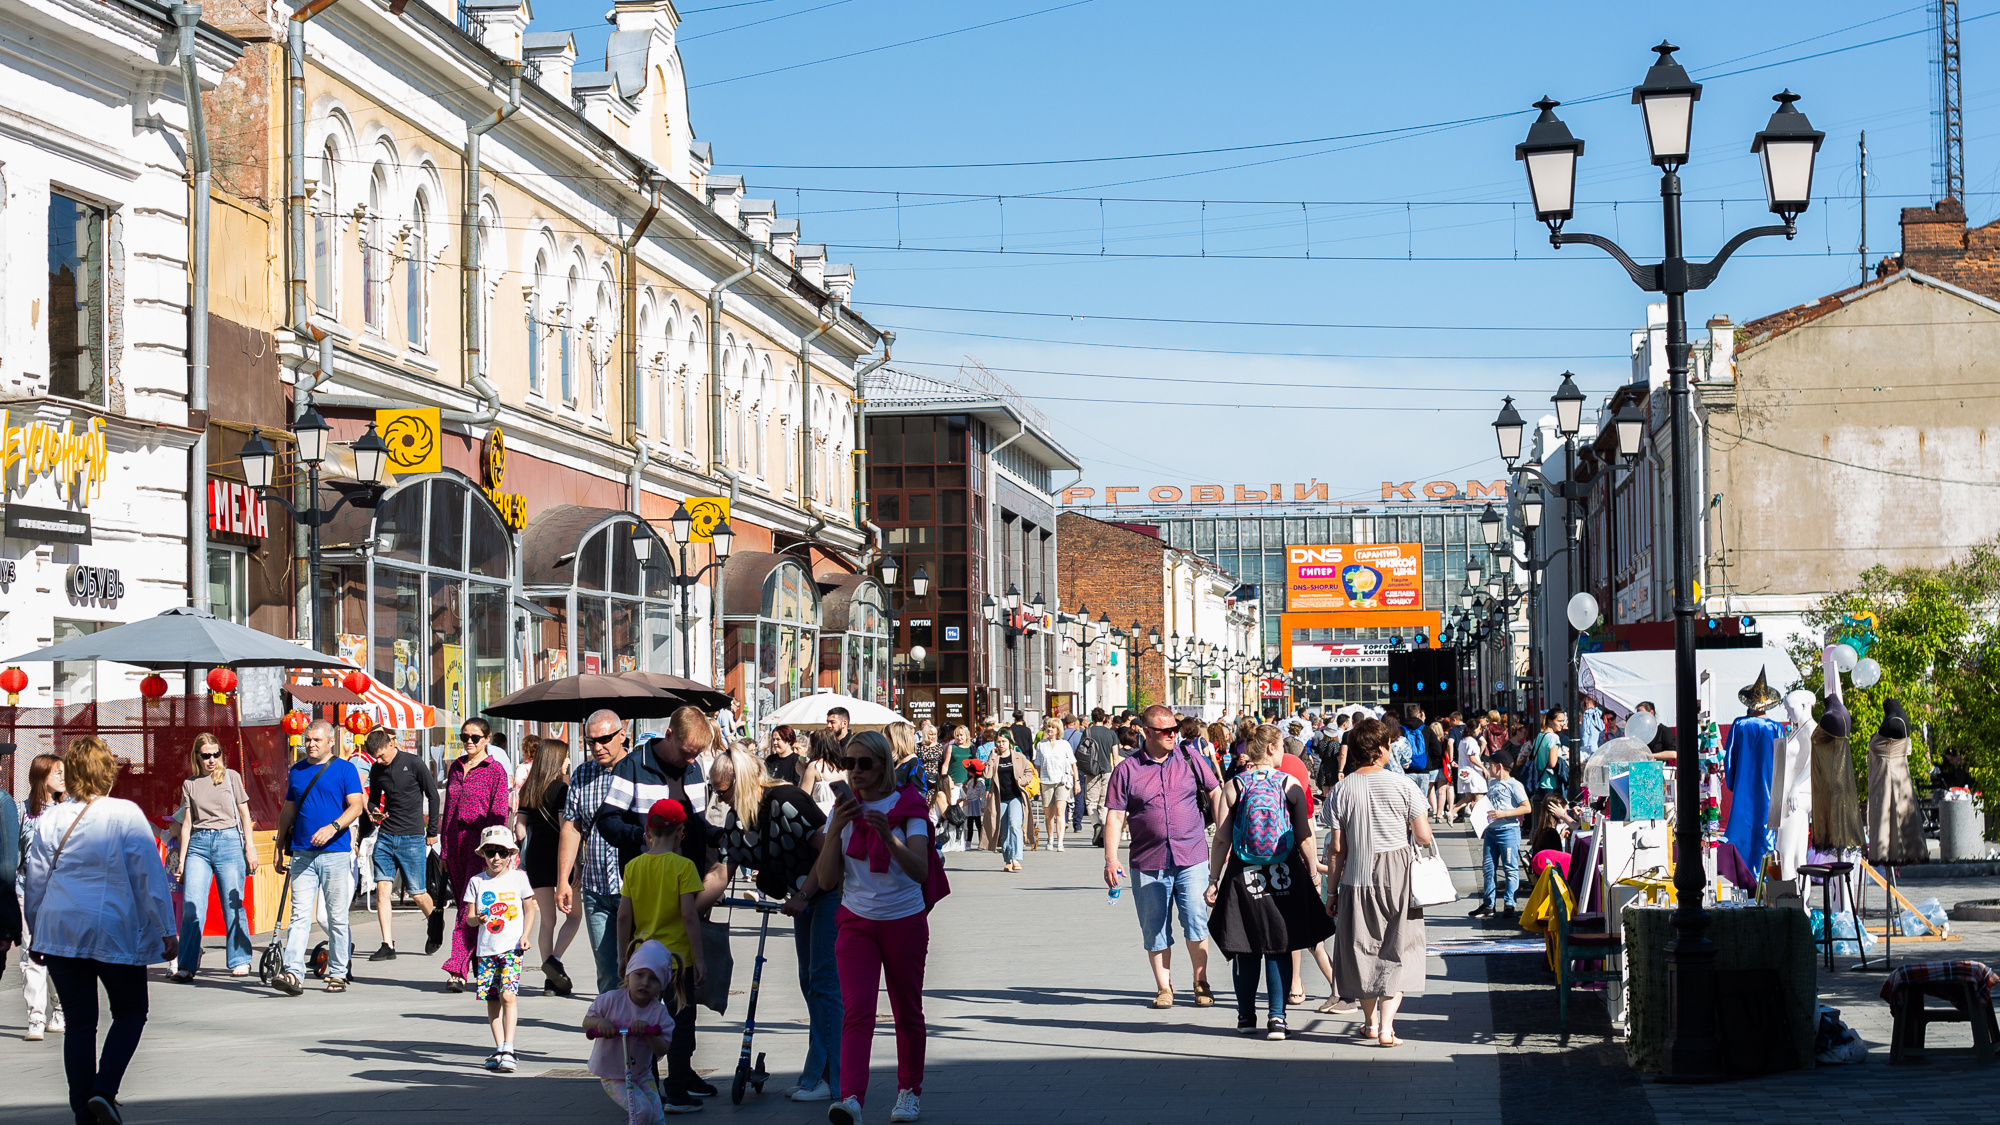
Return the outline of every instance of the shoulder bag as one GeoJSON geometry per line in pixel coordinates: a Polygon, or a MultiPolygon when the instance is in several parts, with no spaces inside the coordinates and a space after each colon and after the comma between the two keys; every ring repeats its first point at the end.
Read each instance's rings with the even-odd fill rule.
{"type": "Polygon", "coordinates": [[[1411,906],[1421,908],[1439,906],[1455,901],[1458,897],[1448,866],[1437,853],[1434,846],[1428,849],[1418,847],[1413,849],[1415,853],[1411,868],[1411,906]]]}

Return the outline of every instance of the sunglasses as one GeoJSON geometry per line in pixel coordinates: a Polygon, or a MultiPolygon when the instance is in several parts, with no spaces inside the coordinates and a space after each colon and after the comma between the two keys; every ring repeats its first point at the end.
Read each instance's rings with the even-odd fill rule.
{"type": "Polygon", "coordinates": [[[200,760],[206,761],[222,759],[222,755],[218,752],[204,752],[199,755],[200,760]]]}
{"type": "Polygon", "coordinates": [[[625,733],[620,729],[605,735],[599,736],[587,736],[587,741],[594,745],[601,745],[606,744],[621,736],[625,733]]]}
{"type": "Polygon", "coordinates": [[[856,758],[841,758],[842,767],[848,771],[879,768],[880,759],[870,756],[856,758]]]}
{"type": "Polygon", "coordinates": [[[468,744],[478,742],[485,741],[487,736],[473,733],[462,732],[460,737],[462,742],[468,744]]]}
{"type": "Polygon", "coordinates": [[[1173,734],[1178,732],[1178,726],[1171,726],[1167,727],[1146,727],[1145,729],[1151,733],[1156,734],[1173,734]]]}
{"type": "Polygon", "coordinates": [[[513,852],[497,847],[488,847],[480,850],[481,855],[488,858],[495,858],[509,856],[513,852]]]}

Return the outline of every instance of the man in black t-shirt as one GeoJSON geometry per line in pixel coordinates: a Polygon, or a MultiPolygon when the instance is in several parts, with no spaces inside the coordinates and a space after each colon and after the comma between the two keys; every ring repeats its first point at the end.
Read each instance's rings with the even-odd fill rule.
{"type": "Polygon", "coordinates": [[[774,744],[768,749],[764,762],[766,771],[773,779],[797,786],[801,775],[801,756],[796,752],[793,733],[789,726],[783,726],[774,731],[774,744]]]}
{"type": "Polygon", "coordinates": [[[371,860],[376,887],[376,908],[383,942],[368,960],[379,961],[395,959],[391,897],[399,872],[428,923],[425,955],[434,954],[443,942],[443,917],[428,892],[428,848],[438,846],[438,821],[441,803],[435,779],[420,755],[400,750],[395,732],[381,727],[368,735],[363,750],[376,761],[369,773],[366,815],[378,827],[371,860]]]}

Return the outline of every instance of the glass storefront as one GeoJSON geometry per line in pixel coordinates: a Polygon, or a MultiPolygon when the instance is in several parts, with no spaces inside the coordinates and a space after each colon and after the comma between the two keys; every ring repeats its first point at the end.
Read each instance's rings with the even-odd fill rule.
{"type": "Polygon", "coordinates": [[[887,593],[880,583],[865,575],[823,577],[820,584],[823,593],[819,683],[822,688],[892,707],[890,696],[890,627],[887,593]]]}
{"type": "Polygon", "coordinates": [[[630,513],[592,508],[557,508],[537,519],[526,531],[526,596],[535,609],[524,665],[534,669],[532,683],[573,674],[612,674],[631,671],[670,673],[676,672],[676,592],[664,563],[667,547],[646,523],[630,513]],[[634,543],[644,543],[648,558],[642,562],[634,543]]]}
{"type": "Polygon", "coordinates": [[[817,689],[821,611],[819,588],[804,565],[794,558],[761,553],[731,555],[725,571],[725,665],[729,670],[729,690],[744,700],[748,721],[754,726],[782,706],[817,689]]]}

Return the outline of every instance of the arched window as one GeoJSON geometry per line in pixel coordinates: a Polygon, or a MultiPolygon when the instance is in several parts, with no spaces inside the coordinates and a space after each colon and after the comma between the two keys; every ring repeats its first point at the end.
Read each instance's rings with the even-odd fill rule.
{"type": "Polygon", "coordinates": [[[418,349],[424,348],[427,339],[428,315],[427,282],[428,278],[427,203],[425,195],[420,192],[416,197],[412,209],[410,233],[406,241],[406,279],[405,312],[409,345],[418,349]]]}
{"type": "Polygon", "coordinates": [[[386,304],[386,292],[388,248],[385,243],[384,207],[387,196],[386,170],[378,165],[370,176],[367,199],[367,211],[362,234],[363,310],[364,324],[371,331],[381,335],[386,304]]]}
{"type": "Polygon", "coordinates": [[[546,321],[544,295],[544,282],[548,265],[546,256],[538,252],[530,279],[527,313],[527,361],[530,392],[536,395],[544,394],[544,379],[543,342],[546,321]]]}
{"type": "Polygon", "coordinates": [[[757,396],[757,409],[752,421],[755,437],[755,464],[757,477],[769,481],[768,434],[772,404],[772,384],[769,361],[767,357],[760,366],[757,396]]]}
{"type": "Polygon", "coordinates": [[[320,312],[330,315],[335,313],[335,284],[337,276],[338,207],[336,185],[337,158],[334,146],[330,141],[323,149],[319,163],[317,188],[312,203],[312,253],[314,273],[314,304],[320,312]]]}
{"type": "Polygon", "coordinates": [[[674,322],[673,313],[669,310],[664,328],[657,341],[646,346],[659,349],[660,358],[657,370],[657,389],[655,399],[658,421],[656,436],[670,448],[676,443],[675,416],[672,403],[674,387],[680,376],[676,369],[683,362],[678,343],[678,325],[674,322]]]}
{"type": "Polygon", "coordinates": [[[594,416],[601,419],[607,415],[607,367],[617,341],[614,325],[618,312],[616,301],[610,283],[600,282],[597,292],[589,345],[592,388],[591,408],[594,416]]]}
{"type": "MultiPolygon", "coordinates": [[[[475,300],[479,302],[479,332],[477,342],[480,357],[479,374],[487,374],[492,368],[492,297],[504,265],[499,216],[491,199],[482,202],[480,212],[478,276],[475,300]]],[[[530,379],[531,387],[539,388],[539,371],[531,370],[530,379]]]]}
{"type": "Polygon", "coordinates": [[[643,304],[638,313],[636,328],[635,362],[632,377],[634,382],[633,399],[633,425],[636,432],[647,436],[652,427],[648,406],[657,392],[653,384],[657,374],[649,357],[650,343],[651,309],[643,304]]]}
{"type": "Polygon", "coordinates": [[[736,434],[736,461],[738,470],[750,469],[749,410],[748,399],[751,393],[752,383],[749,349],[746,345],[743,358],[737,370],[737,400],[735,416],[736,434]]]}
{"type": "Polygon", "coordinates": [[[707,353],[703,328],[699,319],[691,319],[686,338],[686,349],[684,355],[687,370],[682,379],[681,409],[683,428],[683,446],[692,457],[698,450],[698,403],[707,395],[707,353]]]}
{"type": "Polygon", "coordinates": [[[579,298],[579,278],[577,269],[573,266],[568,273],[564,302],[561,309],[557,329],[559,336],[559,381],[558,390],[563,403],[573,409],[576,405],[576,379],[575,334],[574,330],[577,302],[579,298]]]}

